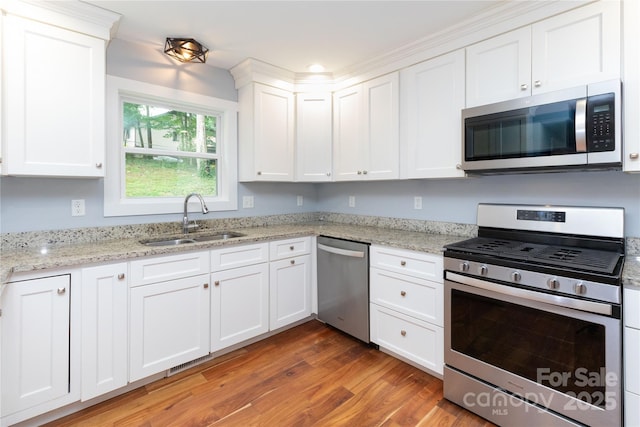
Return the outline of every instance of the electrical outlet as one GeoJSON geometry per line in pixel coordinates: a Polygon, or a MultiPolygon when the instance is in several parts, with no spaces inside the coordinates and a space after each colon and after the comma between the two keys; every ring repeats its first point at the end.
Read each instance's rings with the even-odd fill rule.
{"type": "Polygon", "coordinates": [[[414,199],[414,209],[418,210],[422,209],[422,197],[418,196],[415,196],[414,199]]]}
{"type": "Polygon", "coordinates": [[[83,199],[78,199],[76,200],[72,200],[71,203],[71,215],[74,216],[84,216],[85,214],[85,200],[83,199]]]}
{"type": "Polygon", "coordinates": [[[303,206],[303,197],[302,195],[298,195],[297,198],[297,206],[303,206]]]}
{"type": "Polygon", "coordinates": [[[355,196],[349,196],[348,203],[349,207],[355,207],[355,196]]]}
{"type": "Polygon", "coordinates": [[[254,208],[254,197],[252,196],[243,196],[243,208],[254,208]]]}

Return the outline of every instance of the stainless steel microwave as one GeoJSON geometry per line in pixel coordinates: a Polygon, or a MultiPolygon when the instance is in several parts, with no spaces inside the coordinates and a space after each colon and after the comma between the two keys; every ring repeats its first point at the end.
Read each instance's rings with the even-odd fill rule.
{"type": "Polygon", "coordinates": [[[600,169],[620,169],[622,164],[621,129],[621,81],[614,80],[492,104],[462,110],[463,139],[462,144],[462,168],[470,173],[530,172],[543,170],[600,169]]]}

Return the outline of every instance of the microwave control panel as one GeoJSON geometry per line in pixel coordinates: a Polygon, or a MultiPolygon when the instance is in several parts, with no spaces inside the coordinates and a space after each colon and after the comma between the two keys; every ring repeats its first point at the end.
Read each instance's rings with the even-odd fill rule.
{"type": "Polygon", "coordinates": [[[615,125],[614,116],[615,112],[614,103],[615,98],[613,93],[590,96],[587,102],[587,150],[591,152],[615,151],[615,125]]]}

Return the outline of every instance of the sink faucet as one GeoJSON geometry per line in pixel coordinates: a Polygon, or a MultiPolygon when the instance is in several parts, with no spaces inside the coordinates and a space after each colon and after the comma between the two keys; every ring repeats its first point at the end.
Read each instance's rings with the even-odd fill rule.
{"type": "Polygon", "coordinates": [[[194,224],[189,224],[188,213],[187,208],[188,210],[188,202],[191,197],[194,196],[198,198],[200,202],[203,215],[204,214],[208,214],[209,210],[205,203],[203,198],[200,194],[196,193],[192,193],[187,195],[184,201],[183,227],[183,234],[188,234],[190,229],[194,228],[198,228],[198,226],[194,220],[194,224]]]}

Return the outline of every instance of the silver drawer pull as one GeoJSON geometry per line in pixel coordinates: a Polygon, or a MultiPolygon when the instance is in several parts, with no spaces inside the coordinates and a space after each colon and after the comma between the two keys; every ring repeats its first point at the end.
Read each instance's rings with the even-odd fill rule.
{"type": "Polygon", "coordinates": [[[220,282],[219,281],[215,281],[214,284],[215,286],[219,286],[220,284],[220,282]]]}
{"type": "Polygon", "coordinates": [[[66,290],[66,288],[62,287],[57,289],[57,293],[60,295],[65,294],[66,290]]]}
{"type": "Polygon", "coordinates": [[[405,330],[401,330],[400,333],[403,337],[406,336],[407,332],[405,330]]]}
{"type": "Polygon", "coordinates": [[[118,273],[117,279],[120,280],[124,280],[125,276],[125,274],[124,273],[120,273],[119,275],[118,273]]]}
{"type": "Polygon", "coordinates": [[[406,266],[406,260],[405,262],[404,260],[400,262],[401,267],[402,266],[406,266]]]}
{"type": "Polygon", "coordinates": [[[295,248],[294,246],[290,246],[289,249],[293,251],[295,248]]]}

